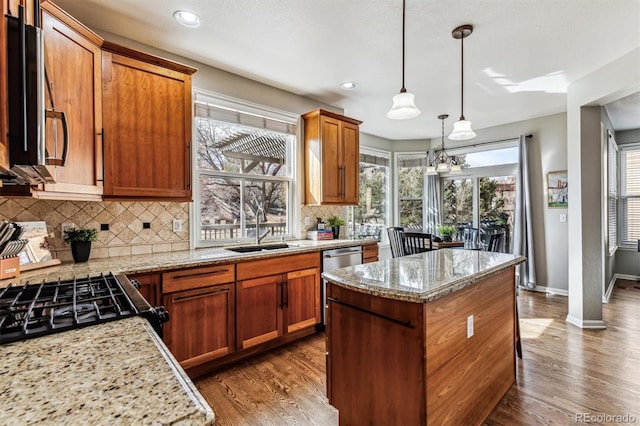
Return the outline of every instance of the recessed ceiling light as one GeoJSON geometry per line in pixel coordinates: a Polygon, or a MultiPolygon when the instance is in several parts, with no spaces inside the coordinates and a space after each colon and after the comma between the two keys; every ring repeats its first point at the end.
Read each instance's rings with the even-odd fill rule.
{"type": "Polygon", "coordinates": [[[200,26],[201,21],[199,16],[194,13],[187,11],[183,10],[179,10],[174,12],[173,16],[176,21],[180,24],[186,27],[193,28],[200,26]]]}
{"type": "Polygon", "coordinates": [[[349,82],[344,82],[339,86],[344,90],[352,90],[356,88],[357,86],[356,82],[348,81],[349,82]]]}

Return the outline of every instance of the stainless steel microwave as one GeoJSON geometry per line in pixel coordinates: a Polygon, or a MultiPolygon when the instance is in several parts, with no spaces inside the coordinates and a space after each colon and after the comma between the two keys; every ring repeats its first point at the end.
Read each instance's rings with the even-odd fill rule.
{"type": "Polygon", "coordinates": [[[64,114],[56,111],[46,111],[45,106],[45,96],[44,92],[46,72],[44,66],[42,33],[40,27],[40,13],[39,2],[36,1],[34,11],[34,27],[25,23],[24,7],[18,6],[18,17],[6,16],[7,22],[7,82],[8,138],[9,170],[0,166],[0,177],[3,185],[30,185],[56,182],[47,166],[64,166],[68,152],[68,131],[64,114]],[[46,121],[50,116],[55,120],[61,119],[64,138],[64,144],[61,158],[52,158],[48,155],[45,131],[46,121]]]}

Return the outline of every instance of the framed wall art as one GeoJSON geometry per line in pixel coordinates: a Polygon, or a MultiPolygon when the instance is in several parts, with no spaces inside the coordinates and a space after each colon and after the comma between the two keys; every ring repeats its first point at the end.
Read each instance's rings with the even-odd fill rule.
{"type": "Polygon", "coordinates": [[[568,193],[567,170],[564,171],[556,171],[547,173],[548,208],[568,208],[568,193]]]}

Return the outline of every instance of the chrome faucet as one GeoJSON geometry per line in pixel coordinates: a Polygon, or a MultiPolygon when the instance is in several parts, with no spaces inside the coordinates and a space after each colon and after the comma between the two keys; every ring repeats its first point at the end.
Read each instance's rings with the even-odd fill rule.
{"type": "Polygon", "coordinates": [[[258,205],[258,206],[255,213],[256,219],[256,236],[255,245],[259,245],[264,238],[269,234],[270,230],[268,229],[263,233],[265,234],[260,235],[260,222],[261,218],[264,213],[262,206],[258,205]]]}

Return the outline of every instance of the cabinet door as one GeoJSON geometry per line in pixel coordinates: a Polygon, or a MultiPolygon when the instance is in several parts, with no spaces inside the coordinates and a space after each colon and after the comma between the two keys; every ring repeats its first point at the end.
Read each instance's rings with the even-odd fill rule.
{"type": "Polygon", "coordinates": [[[343,122],[341,126],[341,151],[342,155],[341,159],[342,175],[342,198],[343,204],[352,204],[357,205],[359,202],[359,126],[350,123],[343,122]]]}
{"type": "MultiPolygon", "coordinates": [[[[44,63],[47,80],[45,80],[45,109],[52,110],[65,113],[69,135],[69,145],[65,167],[51,166],[52,172],[57,184],[45,185],[44,191],[67,193],[94,194],[99,200],[102,193],[102,147],[100,137],[102,125],[101,52],[100,47],[95,43],[101,41],[94,35],[90,40],[78,31],[83,31],[83,27],[76,29],[58,19],[53,15],[64,13],[52,5],[45,2],[43,14],[44,63]]],[[[60,120],[46,119],[46,139],[48,154],[60,159],[63,149],[63,128],[60,120]],[[57,142],[54,146],[54,137],[57,142]]]]}
{"type": "Polygon", "coordinates": [[[286,332],[291,332],[320,323],[321,319],[320,314],[320,279],[318,267],[304,270],[288,273],[284,291],[285,297],[284,305],[285,309],[285,318],[286,332]]]}
{"type": "Polygon", "coordinates": [[[104,52],[104,67],[103,71],[104,87],[104,120],[105,172],[104,195],[109,198],[177,199],[191,201],[190,176],[191,108],[191,76],[155,65],[109,52],[104,52]]]}
{"type": "Polygon", "coordinates": [[[132,280],[137,280],[140,284],[140,288],[138,290],[151,306],[157,306],[161,300],[160,293],[160,286],[161,278],[160,274],[136,274],[134,275],[128,275],[128,278],[132,280]]]}
{"type": "Polygon", "coordinates": [[[342,179],[343,177],[341,165],[342,156],[340,143],[341,131],[341,121],[331,117],[320,116],[321,134],[322,166],[322,203],[339,203],[342,199],[342,179]]]}
{"type": "Polygon", "coordinates": [[[284,277],[281,274],[237,282],[237,322],[236,326],[238,345],[238,350],[245,349],[279,337],[283,334],[282,325],[283,300],[282,293],[284,277]]]}
{"type": "Polygon", "coordinates": [[[163,333],[166,345],[185,369],[228,354],[234,351],[234,317],[234,284],[224,284],[205,288],[179,292],[164,296],[164,305],[170,316],[170,320],[164,325],[163,333]]]}

